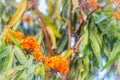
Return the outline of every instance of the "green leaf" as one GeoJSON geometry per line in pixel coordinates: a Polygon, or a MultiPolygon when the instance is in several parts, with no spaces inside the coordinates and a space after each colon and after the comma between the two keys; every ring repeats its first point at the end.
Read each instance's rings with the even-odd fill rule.
{"type": "Polygon", "coordinates": [[[99,43],[96,37],[94,32],[91,30],[90,33],[90,40],[92,49],[97,59],[99,66],[100,68],[102,65],[102,59],[100,47],[99,43]]]}
{"type": "Polygon", "coordinates": [[[41,80],[45,80],[45,69],[44,64],[40,62],[40,64],[39,62],[36,66],[35,64],[35,75],[40,75],[41,79],[41,80]]]}
{"type": "Polygon", "coordinates": [[[41,44],[43,40],[43,34],[41,29],[40,32],[36,35],[36,39],[39,44],[41,44]]]}
{"type": "Polygon", "coordinates": [[[2,71],[4,72],[10,70],[12,67],[13,60],[14,54],[12,48],[9,52],[11,53],[5,58],[5,61],[3,65],[3,70],[2,71]],[[12,51],[11,52],[11,50],[12,50],[12,51]]]}
{"type": "Polygon", "coordinates": [[[114,45],[114,46],[111,53],[110,52],[110,57],[107,63],[103,66],[102,70],[103,70],[110,67],[119,57],[120,53],[120,40],[118,40],[114,45]]]}
{"type": "Polygon", "coordinates": [[[114,12],[114,10],[112,9],[104,9],[103,11],[106,16],[112,16],[114,12]]]}
{"type": "Polygon", "coordinates": [[[88,54],[89,56],[90,50],[89,52],[89,48],[88,35],[88,27],[86,25],[84,28],[84,31],[81,37],[81,42],[83,54],[84,54],[83,58],[87,56],[88,54]]]}
{"type": "Polygon", "coordinates": [[[70,57],[72,53],[72,49],[69,50],[68,49],[64,56],[65,60],[66,59],[70,57]]]}
{"type": "Polygon", "coordinates": [[[12,46],[7,46],[1,49],[0,50],[0,59],[5,57],[9,54],[11,49],[12,49],[12,46]]]}
{"type": "Polygon", "coordinates": [[[97,24],[105,20],[106,19],[108,18],[106,17],[102,12],[99,17],[97,19],[95,23],[97,23],[97,24]]]}
{"type": "Polygon", "coordinates": [[[25,75],[24,70],[20,70],[22,71],[18,71],[10,80],[24,80],[24,77],[21,75],[25,75]]]}
{"type": "Polygon", "coordinates": [[[29,68],[31,65],[32,67],[33,59],[31,56],[30,59],[26,62],[25,67],[29,68]]]}
{"type": "Polygon", "coordinates": [[[48,0],[48,12],[50,17],[52,15],[54,11],[52,10],[54,10],[53,7],[53,3],[52,5],[53,1],[54,0],[48,0]]]}
{"type": "Polygon", "coordinates": [[[47,27],[47,30],[50,36],[50,37],[52,44],[52,49],[55,49],[56,47],[56,39],[54,34],[51,29],[52,28],[47,27]]]}
{"type": "Polygon", "coordinates": [[[45,68],[44,64],[40,63],[39,65],[39,69],[41,78],[41,80],[45,80],[45,68]]]}
{"type": "Polygon", "coordinates": [[[14,52],[17,59],[21,64],[25,64],[27,61],[26,57],[22,51],[16,46],[14,48],[14,52]]]}
{"type": "Polygon", "coordinates": [[[56,37],[60,39],[61,38],[61,34],[60,33],[57,29],[55,25],[54,27],[54,25],[49,18],[42,14],[42,16],[44,20],[47,27],[51,28],[51,29],[56,37]]]}
{"type": "Polygon", "coordinates": [[[63,31],[63,34],[61,40],[58,42],[57,47],[58,47],[56,51],[58,52],[56,53],[61,53],[64,49],[66,45],[68,40],[68,36],[66,32],[67,31],[63,31]]]}
{"type": "Polygon", "coordinates": [[[35,66],[34,65],[30,67],[29,68],[27,72],[27,75],[25,75],[25,80],[32,80],[33,79],[34,71],[35,66]]]}
{"type": "Polygon", "coordinates": [[[23,0],[19,6],[11,19],[8,24],[10,26],[12,26],[16,24],[17,22],[21,17],[25,11],[27,7],[27,0],[23,0]]]}
{"type": "Polygon", "coordinates": [[[68,17],[69,4],[69,1],[65,0],[63,2],[63,8],[61,13],[64,18],[67,19],[68,17]]]}

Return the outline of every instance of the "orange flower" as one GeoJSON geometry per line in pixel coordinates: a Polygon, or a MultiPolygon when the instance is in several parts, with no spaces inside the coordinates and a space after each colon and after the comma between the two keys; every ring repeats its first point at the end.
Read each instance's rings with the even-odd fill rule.
{"type": "Polygon", "coordinates": [[[22,18],[22,22],[27,22],[25,23],[30,24],[32,17],[31,15],[26,12],[22,18]]]}
{"type": "Polygon", "coordinates": [[[92,0],[90,1],[92,10],[95,10],[99,5],[99,4],[96,0],[92,0]]]}
{"type": "Polygon", "coordinates": [[[4,36],[5,34],[5,39],[9,41],[7,42],[12,42],[12,40],[10,36],[8,36],[10,35],[6,33],[9,33],[14,36],[19,40],[22,40],[24,36],[24,34],[20,32],[16,32],[11,30],[9,30],[5,31],[5,32],[4,36]]]}
{"type": "Polygon", "coordinates": [[[82,18],[78,18],[77,21],[78,24],[80,24],[84,21],[83,20],[82,18]]]}
{"type": "Polygon", "coordinates": [[[46,63],[46,67],[52,69],[53,69],[60,72],[62,74],[67,73],[69,69],[68,65],[68,61],[63,58],[59,56],[53,56],[55,57],[47,58],[45,62],[46,63]]]}
{"type": "Polygon", "coordinates": [[[42,53],[39,48],[35,48],[33,52],[34,57],[39,61],[44,62],[46,58],[42,53]]]}
{"type": "Polygon", "coordinates": [[[21,44],[24,50],[28,51],[33,52],[33,50],[37,47],[39,47],[39,44],[36,42],[35,37],[30,36],[32,37],[28,37],[25,39],[21,40],[21,44]]]}
{"type": "Polygon", "coordinates": [[[114,12],[113,17],[117,20],[119,20],[120,18],[120,12],[116,11],[118,12],[114,12]]]}

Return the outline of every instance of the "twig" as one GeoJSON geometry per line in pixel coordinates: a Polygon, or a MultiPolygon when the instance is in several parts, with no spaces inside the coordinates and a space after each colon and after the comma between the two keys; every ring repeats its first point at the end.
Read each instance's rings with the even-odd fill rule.
{"type": "MultiPolygon", "coordinates": [[[[88,14],[86,19],[88,19],[90,15],[91,15],[100,8],[103,8],[107,6],[107,3],[106,5],[101,7],[99,6],[95,9],[89,13],[88,14]]],[[[81,29],[81,28],[85,21],[83,20],[79,27],[77,28],[79,29],[76,29],[75,33],[78,33],[81,29]]]]}
{"type": "MultiPolygon", "coordinates": [[[[82,38],[80,37],[76,43],[74,49],[75,52],[78,52],[79,48],[78,50],[79,43],[80,43],[82,38]]],[[[88,14],[87,17],[88,18],[90,18],[88,17],[94,13],[94,12],[100,8],[103,8],[107,6],[107,4],[101,7],[99,6],[88,14]]],[[[85,21],[83,20],[80,26],[79,27],[75,32],[76,33],[78,33],[81,29],[85,21]]]]}
{"type": "Polygon", "coordinates": [[[83,37],[80,37],[75,45],[74,50],[77,54],[79,51],[80,51],[78,47],[80,42],[81,42],[82,38],[83,37]]]}
{"type": "Polygon", "coordinates": [[[52,55],[54,55],[54,51],[52,50],[52,46],[50,40],[50,38],[47,31],[46,26],[40,12],[39,12],[37,3],[35,2],[37,1],[32,0],[32,1],[34,4],[34,8],[36,11],[36,12],[38,15],[40,19],[41,20],[38,20],[40,27],[41,27],[45,37],[48,50],[48,52],[52,55]]]}

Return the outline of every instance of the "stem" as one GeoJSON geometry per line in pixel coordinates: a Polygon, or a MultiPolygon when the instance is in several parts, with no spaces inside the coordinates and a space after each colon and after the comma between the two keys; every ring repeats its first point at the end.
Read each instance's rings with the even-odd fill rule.
{"type": "MultiPolygon", "coordinates": [[[[68,20],[68,50],[72,49],[71,48],[71,36],[72,32],[71,34],[72,27],[72,23],[71,25],[72,21],[72,11],[73,7],[72,0],[70,0],[70,10],[68,20]]],[[[63,75],[62,76],[62,80],[68,80],[68,73],[70,72],[67,73],[63,75]]],[[[70,56],[68,59],[68,63],[70,66],[70,56]]]]}
{"type": "Polygon", "coordinates": [[[71,27],[72,23],[71,25],[72,18],[71,15],[72,17],[72,11],[73,5],[72,4],[72,0],[70,0],[70,10],[69,14],[70,12],[68,19],[68,51],[71,47],[71,27]]]}
{"type": "Polygon", "coordinates": [[[45,37],[46,43],[48,50],[48,52],[51,54],[49,55],[54,55],[54,51],[52,50],[52,46],[50,40],[50,36],[49,38],[48,32],[46,28],[46,26],[40,12],[39,12],[37,3],[35,2],[37,1],[32,0],[32,1],[34,4],[34,8],[40,19],[41,20],[38,19],[39,24],[42,29],[43,32],[45,37]]]}
{"type": "Polygon", "coordinates": [[[80,37],[76,43],[74,49],[75,52],[79,52],[79,48],[78,48],[80,41],[81,43],[82,37],[80,37]]]}

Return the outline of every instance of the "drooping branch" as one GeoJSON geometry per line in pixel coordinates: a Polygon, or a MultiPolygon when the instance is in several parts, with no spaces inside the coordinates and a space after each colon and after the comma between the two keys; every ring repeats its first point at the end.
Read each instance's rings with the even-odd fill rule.
{"type": "Polygon", "coordinates": [[[37,2],[35,0],[31,0],[33,4],[33,8],[34,8],[39,18],[38,20],[39,24],[42,29],[43,33],[45,37],[46,43],[48,50],[48,52],[52,55],[54,55],[54,51],[52,50],[52,46],[48,32],[45,24],[40,12],[39,13],[37,2]]]}

